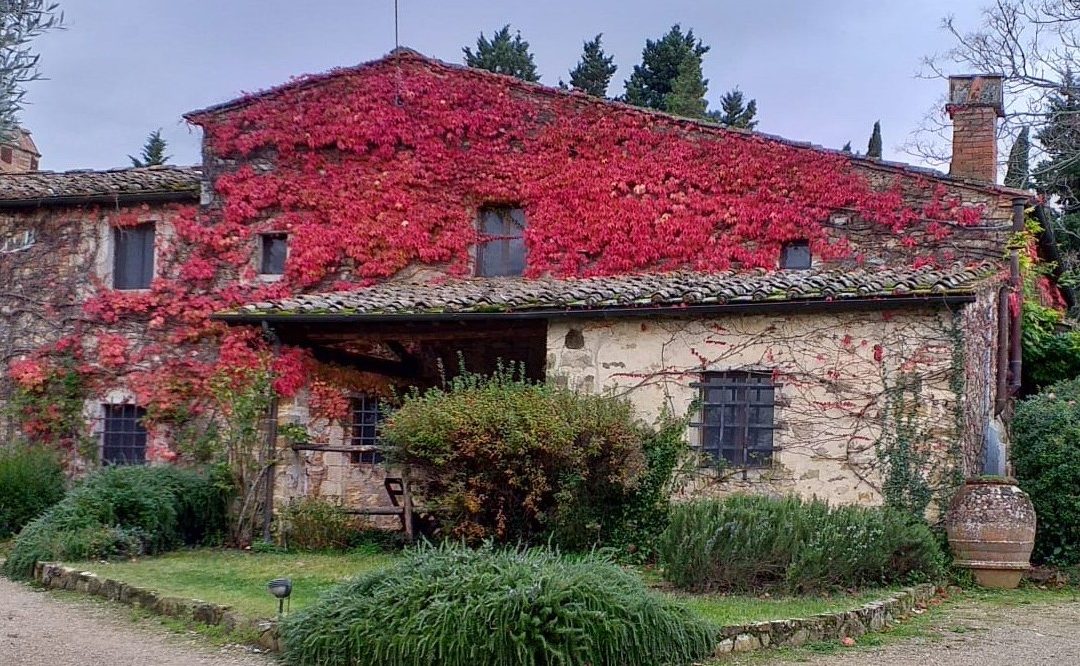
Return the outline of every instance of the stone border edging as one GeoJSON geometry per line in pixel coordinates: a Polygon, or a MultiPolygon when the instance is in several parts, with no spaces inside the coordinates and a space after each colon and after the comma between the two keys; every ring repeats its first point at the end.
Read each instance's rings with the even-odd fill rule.
{"type": "Polygon", "coordinates": [[[722,639],[715,649],[716,657],[731,652],[746,652],[769,647],[797,647],[808,643],[849,638],[857,638],[869,632],[875,632],[910,614],[917,604],[925,603],[936,596],[936,585],[925,583],[904,589],[886,598],[865,604],[854,610],[819,614],[807,617],[730,626],[721,628],[722,639]]]}
{"type": "MultiPolygon", "coordinates": [[[[869,632],[878,631],[911,613],[917,604],[925,603],[936,595],[936,586],[926,583],[904,589],[886,598],[865,604],[854,610],[819,614],[805,618],[796,618],[722,627],[720,631],[721,639],[715,650],[716,657],[733,652],[745,652],[771,647],[797,647],[808,643],[859,637],[869,632]]],[[[250,619],[232,610],[230,606],[193,599],[163,596],[156,592],[51,562],[37,562],[34,568],[34,579],[46,588],[70,590],[115,601],[160,615],[222,627],[229,631],[252,629],[258,636],[257,646],[272,652],[280,652],[282,647],[275,620],[250,619]]]]}
{"type": "Polygon", "coordinates": [[[159,615],[215,626],[220,626],[229,631],[250,629],[258,635],[257,643],[260,648],[275,652],[281,652],[281,642],[278,634],[276,620],[250,619],[236,612],[229,606],[193,599],[163,596],[152,590],[131,585],[109,578],[102,578],[91,572],[81,571],[52,562],[36,562],[33,579],[46,588],[68,590],[91,595],[143,609],[159,615]]]}

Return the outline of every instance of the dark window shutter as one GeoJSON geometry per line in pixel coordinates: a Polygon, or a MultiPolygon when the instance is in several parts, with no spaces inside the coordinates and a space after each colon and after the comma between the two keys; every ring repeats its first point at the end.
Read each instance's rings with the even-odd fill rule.
{"type": "Polygon", "coordinates": [[[154,247],[155,231],[153,223],[132,227],[116,228],[114,232],[114,287],[121,290],[149,288],[153,278],[154,268],[154,247]]]}
{"type": "Polygon", "coordinates": [[[524,240],[524,233],[526,222],[524,210],[520,208],[482,208],[480,230],[483,238],[477,248],[476,267],[476,275],[485,277],[519,276],[523,274],[526,264],[526,250],[524,240]]]}
{"type": "Polygon", "coordinates": [[[287,236],[283,234],[263,234],[261,238],[262,245],[261,250],[260,273],[267,275],[282,275],[285,271],[285,263],[287,255],[287,236]]]}

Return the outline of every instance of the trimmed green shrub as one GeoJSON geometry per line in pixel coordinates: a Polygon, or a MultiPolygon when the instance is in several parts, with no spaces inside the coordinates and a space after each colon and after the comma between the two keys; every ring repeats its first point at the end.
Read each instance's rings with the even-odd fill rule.
{"type": "Polygon", "coordinates": [[[59,460],[55,453],[44,448],[15,444],[0,448],[0,539],[5,539],[19,532],[25,524],[59,501],[65,493],[65,477],[59,460]]]}
{"type": "Polygon", "coordinates": [[[356,518],[347,513],[341,506],[318,498],[311,497],[293,500],[279,512],[276,521],[279,542],[285,549],[293,551],[312,551],[343,550],[349,547],[359,532],[356,518]]]}
{"type": "Polygon", "coordinates": [[[665,577],[679,588],[697,591],[752,592],[779,589],[797,593],[939,578],[943,571],[943,554],[928,526],[892,509],[882,507],[832,506],[819,500],[805,502],[795,497],[779,499],[760,496],[735,496],[722,500],[706,500],[674,506],[670,523],[659,541],[659,551],[665,577]]]}
{"type": "Polygon", "coordinates": [[[571,549],[605,542],[605,537],[627,529],[625,525],[658,506],[657,493],[667,487],[674,465],[667,462],[672,445],[667,439],[656,451],[657,465],[653,468],[645,446],[661,436],[639,423],[629,402],[612,396],[583,394],[549,384],[531,383],[505,370],[488,377],[466,374],[451,380],[446,386],[408,395],[383,428],[383,439],[391,446],[388,455],[393,462],[409,467],[414,477],[414,489],[441,522],[445,535],[475,543],[489,538],[504,542],[543,542],[554,536],[571,549]],[[621,510],[633,500],[639,503],[638,511],[621,510]]]}
{"type": "Polygon", "coordinates": [[[545,549],[519,550],[470,549],[446,544],[412,551],[393,567],[365,574],[328,592],[318,602],[285,618],[281,626],[286,661],[296,666],[339,666],[439,664],[445,666],[581,664],[632,666],[636,665],[687,664],[710,654],[716,642],[716,629],[679,604],[647,590],[637,576],[596,555],[568,558],[545,549]]]}
{"type": "Polygon", "coordinates": [[[1056,383],[1038,394],[1017,403],[1015,415],[1011,424],[1012,441],[1011,458],[1019,485],[1030,496],[1037,515],[1036,541],[1033,556],[1036,561],[1066,566],[1080,563],[1080,379],[1056,383]]]}
{"type": "Polygon", "coordinates": [[[218,473],[207,475],[170,466],[111,467],[93,474],[44,514],[29,523],[20,533],[4,566],[4,573],[13,578],[30,578],[36,561],[102,559],[158,553],[184,545],[198,545],[218,539],[226,528],[226,509],[229,497],[228,487],[220,482],[218,473]]]}

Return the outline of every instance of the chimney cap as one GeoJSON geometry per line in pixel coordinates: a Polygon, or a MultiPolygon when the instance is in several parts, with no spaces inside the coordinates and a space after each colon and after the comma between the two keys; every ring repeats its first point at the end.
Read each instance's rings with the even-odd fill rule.
{"type": "Polygon", "coordinates": [[[999,74],[975,74],[949,76],[949,98],[946,108],[950,116],[958,109],[974,107],[992,107],[998,117],[1004,117],[1005,113],[1003,101],[1003,76],[999,74]]]}

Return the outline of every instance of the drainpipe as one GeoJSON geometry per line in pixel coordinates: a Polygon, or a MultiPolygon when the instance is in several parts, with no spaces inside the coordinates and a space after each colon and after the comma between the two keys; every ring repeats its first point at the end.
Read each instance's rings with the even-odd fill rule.
{"type": "MultiPolygon", "coordinates": [[[[1012,296],[1015,300],[1015,306],[1010,308],[1011,322],[1009,357],[1009,396],[1015,396],[1021,387],[1022,355],[1022,320],[1023,288],[1020,267],[1019,248],[1015,247],[1010,250],[1010,284],[1012,291],[1012,296]]],[[[1027,201],[1027,197],[1015,197],[1012,201],[1013,222],[1012,227],[1014,234],[1024,231],[1024,212],[1027,201]]]]}
{"type": "Polygon", "coordinates": [[[1010,330],[1012,322],[1009,305],[1009,297],[1012,290],[1012,286],[1003,286],[998,290],[997,307],[997,353],[995,414],[999,415],[1003,413],[1008,405],[1009,393],[1010,330]]]}
{"type": "MultiPolygon", "coordinates": [[[[265,446],[263,462],[265,466],[265,488],[263,512],[262,537],[264,542],[270,543],[272,539],[271,528],[273,517],[273,510],[275,475],[275,467],[278,427],[278,402],[277,395],[272,391],[267,411],[267,421],[265,446]]],[[[264,336],[272,342],[273,355],[276,359],[280,355],[281,345],[280,340],[268,323],[264,321],[262,327],[264,336]]]]}

